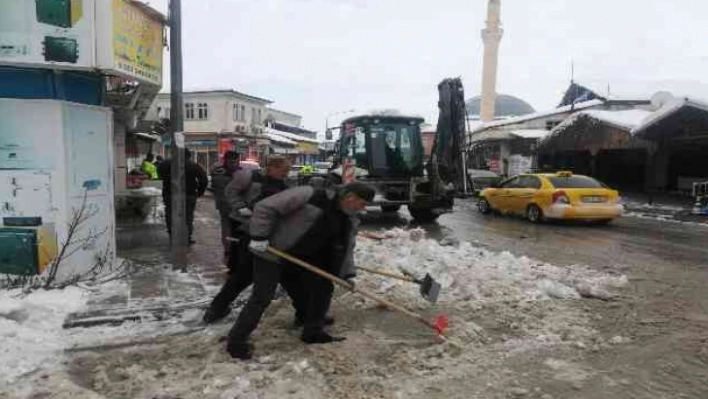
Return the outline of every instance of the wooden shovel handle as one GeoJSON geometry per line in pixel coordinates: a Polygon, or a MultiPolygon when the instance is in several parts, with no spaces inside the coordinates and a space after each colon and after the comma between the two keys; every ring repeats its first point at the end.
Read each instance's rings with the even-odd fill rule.
{"type": "Polygon", "coordinates": [[[269,246],[268,252],[283,259],[300,266],[349,290],[359,294],[378,303],[415,319],[434,331],[436,328],[434,324],[430,322],[420,315],[413,312],[399,305],[363,290],[348,282],[338,277],[326,272],[319,268],[290,255],[273,247],[269,246]]]}
{"type": "Polygon", "coordinates": [[[369,273],[375,274],[392,278],[397,279],[408,282],[415,283],[419,283],[417,280],[411,277],[397,274],[381,270],[372,269],[364,267],[358,266],[357,265],[357,269],[362,270],[369,273]]]}

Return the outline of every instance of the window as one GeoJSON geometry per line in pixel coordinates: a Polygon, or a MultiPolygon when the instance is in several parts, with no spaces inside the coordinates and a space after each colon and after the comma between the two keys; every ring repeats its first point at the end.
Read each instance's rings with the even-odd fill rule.
{"type": "Polygon", "coordinates": [[[418,145],[413,141],[418,133],[417,126],[407,125],[402,123],[392,122],[389,124],[379,124],[370,128],[370,135],[373,167],[383,173],[399,172],[408,173],[418,168],[422,167],[421,156],[417,151],[418,145]]]}
{"type": "Polygon", "coordinates": [[[263,110],[259,109],[257,111],[257,124],[261,124],[262,122],[262,111],[263,110]]]}
{"type": "Polygon", "coordinates": [[[251,110],[251,124],[254,125],[258,123],[256,115],[257,115],[256,110],[257,109],[253,108],[251,110]]]}
{"type": "Polygon", "coordinates": [[[245,105],[241,105],[240,119],[238,119],[242,122],[245,122],[246,118],[246,109],[245,105]]]}
{"type": "Polygon", "coordinates": [[[520,181],[519,186],[523,188],[532,189],[540,189],[542,185],[541,184],[541,180],[534,176],[522,176],[521,178],[520,176],[520,181]]]}
{"type": "Polygon", "coordinates": [[[162,107],[158,106],[157,109],[157,118],[160,119],[163,117],[162,112],[162,107]]]}
{"type": "Polygon", "coordinates": [[[197,107],[198,109],[198,119],[201,120],[205,120],[209,118],[208,113],[208,104],[206,103],[199,103],[197,107]]]}
{"type": "Polygon", "coordinates": [[[603,188],[603,184],[589,177],[581,176],[572,176],[568,177],[548,177],[554,187],[560,189],[587,188],[603,188]]]}
{"type": "Polygon", "coordinates": [[[194,103],[185,103],[185,119],[190,120],[196,119],[195,118],[195,107],[194,103]]]}
{"type": "Polygon", "coordinates": [[[518,188],[520,184],[520,179],[519,177],[515,177],[513,178],[508,180],[502,183],[501,183],[500,187],[505,189],[518,188]]]}

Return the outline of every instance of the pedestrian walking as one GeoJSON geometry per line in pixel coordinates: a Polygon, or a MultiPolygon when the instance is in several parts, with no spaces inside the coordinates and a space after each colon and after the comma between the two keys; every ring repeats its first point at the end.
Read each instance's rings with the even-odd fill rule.
{"type": "MultiPolygon", "coordinates": [[[[185,185],[186,193],[186,216],[188,228],[188,240],[189,244],[194,244],[193,234],[194,230],[194,214],[198,198],[204,195],[208,185],[208,177],[203,168],[192,160],[192,154],[189,149],[185,149],[185,175],[186,181],[185,185]]],[[[167,232],[171,235],[171,171],[172,159],[164,161],[161,165],[161,170],[157,173],[163,177],[163,188],[162,193],[165,206],[165,211],[167,232]]]]}
{"type": "Polygon", "coordinates": [[[226,188],[232,180],[233,176],[240,168],[240,154],[233,151],[228,151],[224,153],[222,164],[215,168],[211,174],[211,186],[215,199],[216,208],[220,215],[221,235],[221,240],[224,251],[224,259],[227,263],[229,256],[229,252],[231,244],[228,239],[231,235],[231,222],[229,216],[231,212],[231,208],[229,203],[226,199],[226,188]]]}
{"type": "MultiPolygon", "coordinates": [[[[230,313],[230,306],[240,294],[253,283],[253,254],[247,249],[250,241],[249,230],[249,223],[253,207],[258,201],[285,190],[288,188],[285,182],[291,164],[287,158],[279,156],[272,156],[267,159],[267,166],[265,172],[260,170],[241,170],[235,173],[231,181],[225,189],[224,197],[230,210],[229,220],[231,227],[231,238],[238,240],[232,244],[228,261],[229,276],[225,284],[210,305],[203,317],[203,321],[208,324],[218,321],[230,313]]],[[[283,284],[290,295],[297,309],[299,295],[294,284],[290,285],[283,284]]],[[[291,281],[299,278],[293,274],[291,281]]]]}
{"type": "MultiPolygon", "coordinates": [[[[374,189],[364,183],[354,182],[334,190],[316,189],[310,186],[303,186],[290,189],[261,201],[255,206],[250,222],[251,243],[249,247],[255,255],[253,292],[248,302],[242,310],[228,337],[227,350],[233,358],[248,359],[252,357],[252,347],[248,341],[274,296],[277,286],[283,275],[300,267],[270,256],[267,252],[269,244],[330,273],[348,279],[354,277],[353,253],[357,225],[356,214],[372,201],[375,193],[374,189]]],[[[321,344],[340,341],[344,338],[331,336],[324,331],[325,317],[331,303],[333,286],[330,281],[308,271],[303,271],[303,287],[307,293],[307,306],[304,316],[304,328],[300,339],[307,344],[321,344]]]]}

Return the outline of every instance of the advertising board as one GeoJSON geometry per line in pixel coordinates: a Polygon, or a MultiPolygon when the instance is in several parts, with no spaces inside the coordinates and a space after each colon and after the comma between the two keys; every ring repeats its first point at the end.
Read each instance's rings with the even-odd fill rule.
{"type": "Polygon", "coordinates": [[[99,30],[97,34],[100,42],[106,44],[97,47],[99,68],[107,70],[112,70],[126,76],[157,85],[162,85],[163,31],[163,17],[158,13],[139,3],[129,0],[102,0],[97,3],[98,11],[97,15],[99,30]]]}

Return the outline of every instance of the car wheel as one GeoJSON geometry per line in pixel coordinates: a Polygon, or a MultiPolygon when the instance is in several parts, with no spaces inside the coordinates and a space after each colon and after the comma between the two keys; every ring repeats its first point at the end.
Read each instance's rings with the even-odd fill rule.
{"type": "Polygon", "coordinates": [[[492,209],[489,203],[485,198],[481,198],[478,202],[478,210],[483,214],[488,214],[492,212],[492,209]]]}
{"type": "Polygon", "coordinates": [[[543,220],[543,214],[541,209],[536,205],[532,204],[533,205],[529,205],[526,212],[526,216],[529,221],[533,223],[541,223],[543,220]]]}

